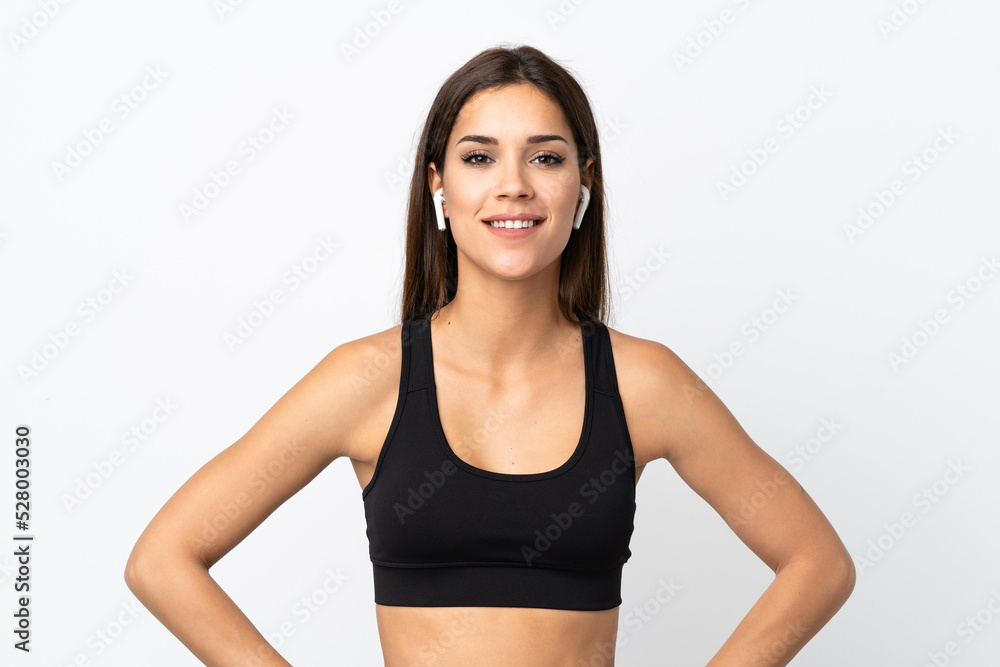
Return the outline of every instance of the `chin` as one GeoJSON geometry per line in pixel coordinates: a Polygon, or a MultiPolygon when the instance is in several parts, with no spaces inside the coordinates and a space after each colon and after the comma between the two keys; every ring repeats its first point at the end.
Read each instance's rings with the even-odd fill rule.
{"type": "Polygon", "coordinates": [[[530,262],[517,261],[507,264],[501,264],[493,263],[487,267],[487,272],[498,278],[509,281],[516,281],[530,279],[534,277],[544,269],[544,266],[534,261],[530,262]]]}

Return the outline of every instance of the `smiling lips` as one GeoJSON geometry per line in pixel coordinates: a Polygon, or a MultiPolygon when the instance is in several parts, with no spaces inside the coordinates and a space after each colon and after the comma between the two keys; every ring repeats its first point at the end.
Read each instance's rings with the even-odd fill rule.
{"type": "Polygon", "coordinates": [[[508,219],[504,220],[484,220],[485,224],[489,224],[494,228],[519,229],[526,228],[530,228],[543,221],[540,219],[508,219]]]}
{"type": "Polygon", "coordinates": [[[483,220],[484,224],[488,225],[489,231],[496,236],[508,238],[522,238],[533,234],[544,221],[543,219],[506,219],[504,220],[483,220]]]}

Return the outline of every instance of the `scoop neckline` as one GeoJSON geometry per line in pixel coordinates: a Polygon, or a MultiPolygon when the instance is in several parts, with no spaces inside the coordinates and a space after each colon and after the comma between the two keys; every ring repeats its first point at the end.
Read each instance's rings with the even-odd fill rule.
{"type": "Polygon", "coordinates": [[[426,353],[427,376],[429,380],[428,393],[431,413],[440,446],[444,452],[459,468],[476,475],[502,481],[531,481],[547,479],[558,476],[572,468],[583,455],[588,439],[592,416],[593,400],[592,395],[594,382],[590,348],[592,344],[591,337],[583,329],[584,325],[580,324],[585,372],[585,403],[584,416],[579,439],[575,449],[567,460],[552,470],[534,473],[504,473],[487,470],[469,464],[458,456],[452,448],[444,433],[439,410],[434,372],[432,330],[431,324],[428,319],[424,344],[426,353]]]}

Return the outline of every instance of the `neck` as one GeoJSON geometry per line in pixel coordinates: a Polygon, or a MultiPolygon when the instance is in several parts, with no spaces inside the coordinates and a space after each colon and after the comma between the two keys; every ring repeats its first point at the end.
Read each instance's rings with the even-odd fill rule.
{"type": "Polygon", "coordinates": [[[579,332],[579,325],[565,319],[559,309],[558,292],[559,262],[554,262],[550,267],[525,280],[510,281],[471,272],[467,273],[465,281],[460,279],[455,298],[435,315],[432,323],[434,340],[440,342],[435,349],[448,349],[451,357],[464,359],[468,365],[494,377],[509,374],[513,376],[522,375],[544,362],[551,361],[567,344],[568,337],[579,332]]]}

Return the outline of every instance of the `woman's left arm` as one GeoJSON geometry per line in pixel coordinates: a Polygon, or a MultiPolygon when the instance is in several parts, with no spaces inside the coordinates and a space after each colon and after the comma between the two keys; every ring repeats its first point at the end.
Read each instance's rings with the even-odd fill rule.
{"type": "Polygon", "coordinates": [[[720,514],[742,542],[776,573],[775,578],[706,667],[783,667],[833,616],[850,596],[855,584],[855,569],[851,556],[822,511],[786,469],[756,445],[714,392],[672,351],[659,343],[633,338],[623,379],[622,393],[633,444],[642,447],[647,459],[666,458],[681,478],[720,514]]]}

